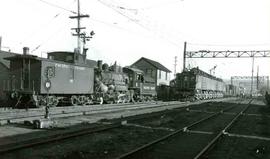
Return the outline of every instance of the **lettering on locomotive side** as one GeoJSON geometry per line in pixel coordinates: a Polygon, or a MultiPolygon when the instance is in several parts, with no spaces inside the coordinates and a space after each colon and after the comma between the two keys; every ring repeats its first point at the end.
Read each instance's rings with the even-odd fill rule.
{"type": "Polygon", "coordinates": [[[76,70],[83,70],[81,71],[85,70],[85,67],[75,66],[67,65],[65,64],[55,63],[55,67],[58,68],[67,68],[65,69],[74,68],[76,70]]]}
{"type": "Polygon", "coordinates": [[[70,68],[70,66],[65,64],[63,64],[55,63],[55,67],[60,68],[70,68]]]}
{"type": "Polygon", "coordinates": [[[144,85],[143,89],[148,90],[155,90],[155,87],[145,86],[144,85]]]}
{"type": "Polygon", "coordinates": [[[151,88],[148,86],[144,86],[143,89],[148,90],[151,88]]]}
{"type": "Polygon", "coordinates": [[[83,67],[75,66],[75,68],[74,66],[75,70],[85,70],[85,67],[83,67]]]}

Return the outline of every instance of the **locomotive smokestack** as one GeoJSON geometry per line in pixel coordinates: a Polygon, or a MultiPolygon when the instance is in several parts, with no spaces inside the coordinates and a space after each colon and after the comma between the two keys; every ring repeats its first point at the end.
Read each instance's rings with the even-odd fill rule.
{"type": "Polygon", "coordinates": [[[102,70],[102,60],[98,60],[97,63],[97,65],[98,69],[102,70]]]}
{"type": "Polygon", "coordinates": [[[29,47],[23,47],[23,55],[28,55],[29,53],[29,47]]]}

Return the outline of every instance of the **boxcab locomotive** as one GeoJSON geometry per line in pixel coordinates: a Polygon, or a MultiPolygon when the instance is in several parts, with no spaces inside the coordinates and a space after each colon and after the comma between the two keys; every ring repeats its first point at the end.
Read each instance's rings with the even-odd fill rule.
{"type": "Polygon", "coordinates": [[[189,70],[185,70],[181,73],[176,74],[176,78],[170,82],[170,89],[172,90],[168,91],[171,93],[170,97],[177,100],[192,100],[205,99],[218,98],[223,97],[223,95],[225,91],[225,84],[222,79],[218,78],[203,71],[198,68],[193,68],[189,70]]]}

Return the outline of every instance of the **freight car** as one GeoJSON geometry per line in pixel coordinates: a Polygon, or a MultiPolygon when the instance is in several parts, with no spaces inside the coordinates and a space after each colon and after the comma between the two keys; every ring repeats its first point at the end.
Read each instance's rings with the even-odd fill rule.
{"type": "Polygon", "coordinates": [[[265,100],[267,105],[270,106],[270,96],[268,92],[269,91],[266,91],[265,96],[265,100]]]}
{"type": "Polygon", "coordinates": [[[123,69],[125,71],[117,71],[116,66],[109,67],[105,64],[99,62],[97,67],[91,67],[84,61],[86,60],[83,54],[79,54],[72,52],[52,52],[48,54],[48,59],[26,54],[5,58],[10,61],[10,76],[5,85],[5,91],[9,98],[10,104],[14,107],[33,105],[37,107],[44,105],[57,106],[59,103],[64,104],[80,105],[91,104],[95,102],[102,103],[109,103],[135,101],[140,101],[151,98],[156,95],[156,91],[151,80],[146,80],[150,77],[145,77],[142,71],[134,68],[127,67],[123,69]]]}
{"type": "Polygon", "coordinates": [[[189,70],[186,70],[181,73],[176,74],[176,78],[170,82],[170,91],[166,91],[170,93],[169,98],[175,100],[195,100],[204,99],[219,98],[223,97],[225,90],[225,84],[222,79],[218,78],[203,71],[198,68],[193,68],[189,70]]]}
{"type": "Polygon", "coordinates": [[[230,84],[226,84],[225,88],[226,88],[225,96],[230,97],[244,97],[245,95],[245,89],[242,87],[241,87],[234,85],[230,84]]]}

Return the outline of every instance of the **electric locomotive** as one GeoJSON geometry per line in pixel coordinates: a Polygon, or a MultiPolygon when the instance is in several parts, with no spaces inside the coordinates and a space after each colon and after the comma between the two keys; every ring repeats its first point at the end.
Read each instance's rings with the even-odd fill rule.
{"type": "MultiPolygon", "coordinates": [[[[176,74],[176,78],[170,82],[170,90],[167,90],[167,91],[169,95],[165,95],[168,97],[169,96],[171,101],[172,100],[194,100],[205,99],[218,98],[223,97],[223,95],[225,91],[225,84],[222,79],[218,78],[203,71],[198,68],[193,68],[189,70],[185,70],[181,73],[176,74]]],[[[164,90],[160,90],[163,91],[164,93],[164,90]]]]}

